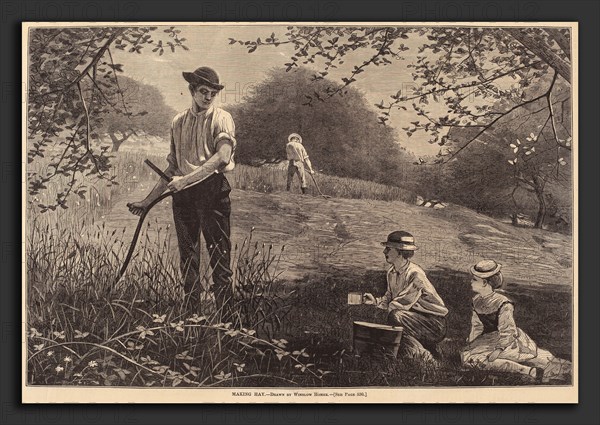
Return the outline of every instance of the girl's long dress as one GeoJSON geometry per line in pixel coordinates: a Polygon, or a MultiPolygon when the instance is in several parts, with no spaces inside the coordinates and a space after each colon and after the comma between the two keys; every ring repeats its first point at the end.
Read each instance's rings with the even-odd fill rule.
{"type": "Polygon", "coordinates": [[[503,350],[498,358],[513,361],[519,363],[535,358],[538,354],[538,348],[535,342],[521,329],[516,326],[513,315],[514,309],[514,303],[504,295],[494,292],[485,296],[476,295],[473,300],[472,326],[469,338],[470,343],[462,353],[463,361],[468,362],[474,362],[485,361],[490,354],[497,349],[503,350]]]}

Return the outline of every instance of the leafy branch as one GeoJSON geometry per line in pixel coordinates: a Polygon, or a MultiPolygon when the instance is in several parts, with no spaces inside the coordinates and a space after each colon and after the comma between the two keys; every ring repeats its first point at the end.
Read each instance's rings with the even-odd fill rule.
{"type": "MultiPolygon", "coordinates": [[[[132,114],[128,109],[117,73],[123,72],[123,65],[114,63],[110,49],[112,47],[139,54],[146,45],[153,46],[162,55],[165,46],[174,52],[177,48],[187,49],[178,29],[171,27],[163,31],[168,41],[154,40],[152,34],[157,31],[158,27],[123,27],[64,28],[59,30],[43,28],[31,30],[28,73],[28,163],[43,162],[48,152],[52,152],[51,166],[54,170],[44,174],[43,164],[37,167],[32,165],[28,171],[30,196],[47,190],[49,182],[56,180],[56,198],[38,205],[41,211],[53,210],[57,207],[68,208],[67,199],[80,179],[86,176],[107,180],[112,184],[117,182],[105,173],[112,167],[106,147],[95,148],[91,141],[98,138],[97,130],[109,106],[116,113],[131,118],[145,113],[132,114]],[[115,102],[109,99],[113,96],[119,97],[123,105],[123,110],[118,109],[115,102]],[[65,137],[65,133],[76,128],[72,135],[65,137]],[[82,134],[80,128],[86,129],[82,134]],[[109,61],[104,60],[108,55],[109,61]]],[[[76,192],[81,196],[85,191],[76,192]]]]}

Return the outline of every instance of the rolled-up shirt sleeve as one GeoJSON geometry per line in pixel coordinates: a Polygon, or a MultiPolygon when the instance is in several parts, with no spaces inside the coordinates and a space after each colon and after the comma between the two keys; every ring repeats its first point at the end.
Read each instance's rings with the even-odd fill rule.
{"type": "Polygon", "coordinates": [[[216,115],[214,126],[215,132],[214,145],[215,151],[218,149],[219,143],[225,140],[229,141],[232,146],[232,155],[235,150],[237,143],[235,136],[235,125],[234,121],[232,117],[228,112],[223,111],[216,115]]]}
{"type": "Polygon", "coordinates": [[[301,149],[300,149],[303,162],[304,160],[305,162],[308,158],[308,155],[304,147],[304,146],[301,145],[301,149]]]}
{"type": "Polygon", "coordinates": [[[385,294],[381,297],[377,297],[376,300],[376,307],[382,309],[387,310],[389,305],[392,298],[392,296],[390,290],[388,289],[385,294]]]}

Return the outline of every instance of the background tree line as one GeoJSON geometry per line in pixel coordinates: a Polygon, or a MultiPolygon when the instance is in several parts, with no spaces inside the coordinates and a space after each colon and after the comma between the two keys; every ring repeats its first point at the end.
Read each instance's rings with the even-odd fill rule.
{"type": "MultiPolygon", "coordinates": [[[[323,87],[335,87],[336,83],[326,78],[314,81],[311,69],[298,67],[292,70],[275,69],[239,104],[229,109],[234,116],[240,141],[236,155],[239,161],[251,165],[285,160],[285,144],[290,133],[297,132],[302,135],[313,164],[324,173],[369,180],[410,189],[417,195],[463,205],[485,214],[505,218],[517,213],[530,214],[538,227],[547,224],[554,228],[557,221],[570,222],[570,169],[555,161],[556,145],[551,138],[550,129],[543,125],[546,118],[539,110],[541,105],[533,103],[513,112],[508,118],[471,144],[468,151],[447,161],[439,161],[448,155],[448,151],[441,147],[438,156],[424,159],[406,151],[398,142],[395,128],[377,123],[375,110],[360,91],[353,87],[344,87],[344,95],[320,100],[315,97],[323,87]],[[311,90],[316,102],[311,102],[307,93],[311,90]]],[[[444,145],[451,145],[470,139],[477,128],[452,128],[442,139],[444,145]]],[[[556,88],[558,115],[564,120],[571,116],[569,102],[562,102],[569,97],[568,87],[556,88]]]]}

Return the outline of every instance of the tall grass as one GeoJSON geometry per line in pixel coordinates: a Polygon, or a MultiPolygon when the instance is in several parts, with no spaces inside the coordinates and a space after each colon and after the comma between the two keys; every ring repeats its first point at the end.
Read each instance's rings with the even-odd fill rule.
{"type": "Polygon", "coordinates": [[[285,295],[277,286],[275,265],[279,257],[271,250],[263,251],[249,238],[235,253],[235,284],[242,288],[241,296],[234,300],[235,319],[226,323],[209,295],[202,300],[202,315],[197,314],[197,305],[190,309],[182,302],[181,277],[170,252],[166,236],[159,231],[151,238],[148,232],[143,233],[141,247],[125,276],[117,283],[115,279],[123,248],[120,232],[108,230],[102,225],[86,225],[69,231],[52,229],[33,223],[29,232],[27,266],[28,377],[31,384],[158,386],[273,385],[296,384],[298,374],[314,383],[322,377],[306,350],[287,350],[287,340],[275,338],[275,334],[284,321],[286,312],[285,295]]]}
{"type": "MultiPolygon", "coordinates": [[[[315,178],[322,192],[327,195],[338,198],[412,202],[415,200],[415,195],[410,191],[401,188],[358,179],[332,176],[318,173],[315,178]]],[[[228,178],[234,188],[269,193],[286,190],[287,176],[287,169],[272,167],[254,167],[243,165],[238,165],[228,178]]],[[[315,196],[320,196],[308,172],[306,176],[309,187],[309,193],[315,196]]],[[[298,178],[294,176],[294,190],[300,192],[298,178]]]]}

